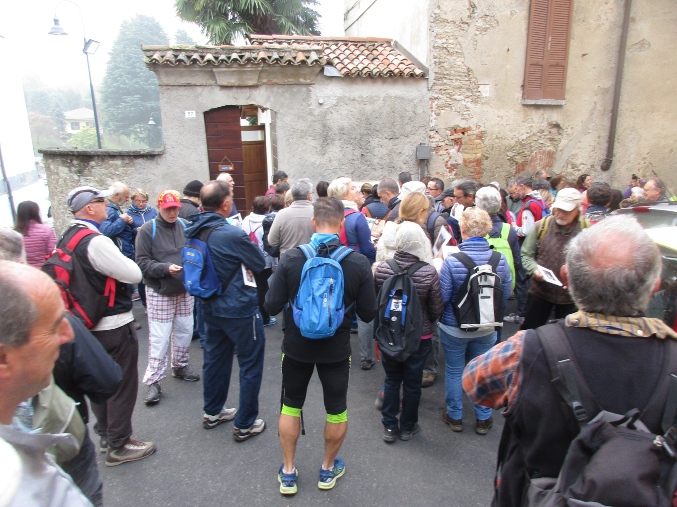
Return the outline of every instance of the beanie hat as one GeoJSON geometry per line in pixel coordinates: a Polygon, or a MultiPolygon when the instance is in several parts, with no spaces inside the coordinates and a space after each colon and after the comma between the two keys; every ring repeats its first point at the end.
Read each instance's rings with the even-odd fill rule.
{"type": "Polygon", "coordinates": [[[183,192],[183,194],[190,197],[200,197],[200,192],[204,184],[198,180],[194,180],[185,185],[183,192]]]}

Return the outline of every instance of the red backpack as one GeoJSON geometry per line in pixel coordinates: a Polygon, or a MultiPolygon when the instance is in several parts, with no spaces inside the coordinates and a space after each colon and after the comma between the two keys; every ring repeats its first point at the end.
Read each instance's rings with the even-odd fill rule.
{"type": "Polygon", "coordinates": [[[83,267],[77,260],[74,254],[75,249],[83,239],[92,237],[98,233],[85,227],[75,226],[68,230],[55,249],[47,258],[42,268],[56,283],[60,290],[66,309],[85,324],[88,329],[93,328],[104,316],[107,310],[114,306],[116,291],[116,280],[110,277],[106,278],[104,293],[100,294],[90,283],[83,267]],[[75,228],[75,234],[70,234],[75,228]]]}
{"type": "MultiPolygon", "coordinates": [[[[346,219],[350,214],[358,213],[358,211],[352,209],[348,209],[344,211],[344,222],[341,228],[339,235],[339,240],[341,244],[345,246],[349,246],[348,243],[347,235],[345,227],[346,219]]],[[[360,245],[358,244],[351,248],[355,251],[358,251],[360,245]]]]}

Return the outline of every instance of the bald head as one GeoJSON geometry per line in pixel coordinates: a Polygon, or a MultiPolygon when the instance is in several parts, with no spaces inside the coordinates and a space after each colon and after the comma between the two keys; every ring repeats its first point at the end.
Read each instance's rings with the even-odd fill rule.
{"type": "Polygon", "coordinates": [[[634,218],[623,215],[610,217],[585,230],[572,239],[567,249],[566,262],[569,289],[577,306],[584,311],[616,316],[633,316],[646,309],[648,305],[661,272],[661,256],[658,248],[634,218]],[[618,237],[623,237],[625,241],[619,242],[618,237]]]}
{"type": "Polygon", "coordinates": [[[27,342],[29,331],[38,318],[38,304],[41,299],[52,298],[61,299],[59,291],[52,279],[43,272],[27,265],[3,260],[0,264],[0,294],[3,294],[3,303],[0,307],[0,327],[4,330],[0,335],[0,345],[21,346],[27,342]]]}

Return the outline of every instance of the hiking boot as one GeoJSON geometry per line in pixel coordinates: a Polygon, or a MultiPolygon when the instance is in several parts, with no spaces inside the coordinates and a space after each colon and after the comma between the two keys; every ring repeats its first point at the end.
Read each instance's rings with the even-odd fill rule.
{"type": "Polygon", "coordinates": [[[383,440],[387,443],[392,443],[396,441],[399,431],[397,428],[384,428],[383,440]]]}
{"type": "Polygon", "coordinates": [[[334,461],[334,466],[330,470],[326,470],[321,467],[319,474],[318,488],[324,490],[332,489],[335,485],[337,480],[345,474],[345,465],[342,459],[337,456],[334,461]]]}
{"type": "Polygon", "coordinates": [[[376,361],[372,359],[365,359],[361,360],[360,366],[362,370],[370,370],[376,363],[376,361]]]}
{"type": "Polygon", "coordinates": [[[462,420],[453,419],[449,416],[447,412],[445,411],[442,416],[442,420],[450,427],[452,431],[457,432],[463,432],[463,424],[462,420]]]}
{"type": "Polygon", "coordinates": [[[383,389],[378,392],[377,397],[375,401],[375,408],[378,410],[382,410],[384,398],[384,391],[383,389]]]}
{"type": "Polygon", "coordinates": [[[295,466],[293,471],[288,474],[283,471],[285,465],[281,465],[278,474],[278,480],[280,484],[280,493],[283,495],[293,495],[297,493],[297,485],[296,483],[298,475],[298,471],[295,466]]]}
{"type": "Polygon", "coordinates": [[[173,370],[172,375],[175,378],[179,378],[191,382],[195,382],[200,380],[200,376],[192,371],[190,365],[186,365],[186,366],[173,370]]]}
{"type": "Polygon", "coordinates": [[[205,413],[203,416],[203,427],[206,429],[211,429],[217,426],[222,423],[232,421],[237,413],[237,408],[231,408],[229,409],[224,407],[218,415],[214,416],[209,415],[205,413]]]}
{"type": "Polygon", "coordinates": [[[407,441],[412,439],[413,435],[414,435],[420,431],[420,427],[417,422],[410,430],[401,430],[399,435],[399,439],[403,441],[407,441]]]}
{"type": "Polygon", "coordinates": [[[248,428],[241,429],[237,428],[233,428],[233,437],[236,442],[242,442],[254,436],[258,435],[264,431],[266,427],[265,423],[263,419],[256,419],[252,425],[248,428]]]}
{"type": "Polygon", "coordinates": [[[151,455],[156,451],[156,447],[153,442],[142,442],[130,438],[124,446],[118,449],[109,448],[105,460],[105,465],[110,467],[133,461],[139,460],[147,457],[151,455]]]}
{"type": "Polygon", "coordinates": [[[153,405],[157,404],[160,400],[161,396],[161,389],[160,384],[156,382],[148,385],[147,393],[144,400],[147,405],[153,405]]]}
{"type": "Polygon", "coordinates": [[[511,313],[503,318],[504,322],[520,324],[521,325],[524,321],[524,317],[522,317],[515,313],[511,313]]]}
{"type": "Polygon", "coordinates": [[[491,427],[493,426],[493,420],[491,417],[485,420],[476,420],[476,424],[475,431],[478,435],[486,435],[491,427]]]}
{"type": "Polygon", "coordinates": [[[107,437],[105,436],[101,436],[100,439],[100,445],[99,449],[101,453],[106,453],[108,450],[108,444],[107,437]]]}
{"type": "Polygon", "coordinates": [[[436,379],[436,374],[434,373],[428,372],[424,372],[422,376],[422,380],[421,385],[422,388],[426,388],[432,386],[436,379]]]}
{"type": "MultiPolygon", "coordinates": [[[[264,324],[264,327],[267,327],[275,325],[277,323],[277,319],[273,317],[271,317],[268,323],[264,324]]],[[[285,494],[294,494],[292,493],[282,493],[285,494]]]]}
{"type": "Polygon", "coordinates": [[[140,322],[134,321],[133,320],[133,325],[135,330],[138,330],[142,328],[142,324],[140,322]]]}

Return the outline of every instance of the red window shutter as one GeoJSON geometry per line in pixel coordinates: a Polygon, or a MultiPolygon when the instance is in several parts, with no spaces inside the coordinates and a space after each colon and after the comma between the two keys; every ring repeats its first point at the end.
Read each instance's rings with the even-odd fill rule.
{"type": "Polygon", "coordinates": [[[530,10],[523,97],[526,100],[539,100],[544,99],[563,100],[565,96],[566,76],[573,0],[532,0],[530,10]]]}

